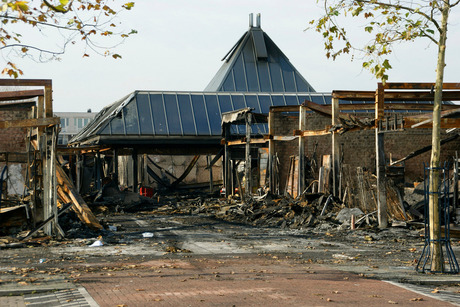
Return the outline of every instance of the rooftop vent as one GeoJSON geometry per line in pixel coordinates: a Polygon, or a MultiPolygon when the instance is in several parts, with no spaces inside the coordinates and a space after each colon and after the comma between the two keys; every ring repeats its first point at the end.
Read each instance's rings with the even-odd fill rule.
{"type": "MultiPolygon", "coordinates": [[[[256,23],[255,27],[258,28],[262,27],[261,26],[261,15],[259,12],[256,16],[256,23]]],[[[251,13],[249,15],[249,27],[252,28],[254,27],[253,22],[254,20],[253,15],[255,14],[251,13]]]]}

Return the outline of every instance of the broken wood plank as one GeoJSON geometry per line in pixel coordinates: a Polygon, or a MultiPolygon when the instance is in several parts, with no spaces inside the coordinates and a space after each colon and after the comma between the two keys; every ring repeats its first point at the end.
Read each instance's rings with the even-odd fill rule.
{"type": "Polygon", "coordinates": [[[59,184],[70,198],[72,202],[74,210],[76,210],[80,219],[89,227],[96,230],[99,230],[103,228],[86,203],[76,190],[73,184],[68,177],[60,165],[56,165],[56,173],[57,179],[59,184]]]}

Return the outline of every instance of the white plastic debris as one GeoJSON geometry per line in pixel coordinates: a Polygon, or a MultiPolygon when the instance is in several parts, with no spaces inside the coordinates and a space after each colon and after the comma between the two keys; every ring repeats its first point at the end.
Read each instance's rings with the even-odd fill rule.
{"type": "Polygon", "coordinates": [[[110,231],[117,231],[117,226],[111,225],[108,226],[108,227],[110,231]]]}
{"type": "Polygon", "coordinates": [[[150,232],[146,232],[142,233],[142,236],[145,238],[150,238],[154,236],[154,234],[150,232]]]}
{"type": "Polygon", "coordinates": [[[343,254],[333,254],[332,257],[336,259],[343,260],[355,260],[355,257],[350,256],[343,254]]]}
{"type": "Polygon", "coordinates": [[[88,246],[91,247],[98,247],[103,246],[103,242],[101,240],[97,240],[90,245],[88,246]]]}

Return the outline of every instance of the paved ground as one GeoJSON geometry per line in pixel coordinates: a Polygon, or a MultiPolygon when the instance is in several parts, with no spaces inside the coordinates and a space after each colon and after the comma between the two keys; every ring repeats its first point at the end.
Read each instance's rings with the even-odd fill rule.
{"type": "MultiPolygon", "coordinates": [[[[88,247],[96,239],[56,242],[32,248],[2,250],[0,260],[0,306],[234,306],[324,306],[332,304],[346,306],[381,306],[395,304],[406,306],[460,306],[460,275],[431,275],[415,273],[414,266],[423,245],[418,231],[404,229],[395,229],[374,233],[359,230],[352,232],[323,230],[321,234],[308,230],[287,230],[260,228],[224,222],[205,216],[153,216],[146,214],[126,214],[110,217],[106,222],[117,227],[117,232],[104,237],[104,245],[100,247],[88,247]],[[153,237],[142,235],[149,232],[153,233],[153,237]]],[[[453,248],[458,255],[459,248],[457,243],[453,248]]]]}
{"type": "Polygon", "coordinates": [[[86,274],[81,275],[79,282],[101,306],[256,306],[323,306],[327,305],[356,306],[387,306],[391,304],[406,306],[452,306],[452,305],[389,283],[363,278],[355,274],[334,270],[323,266],[313,265],[296,260],[276,257],[243,255],[210,260],[206,258],[175,260],[157,260],[141,263],[128,270],[86,274]]]}

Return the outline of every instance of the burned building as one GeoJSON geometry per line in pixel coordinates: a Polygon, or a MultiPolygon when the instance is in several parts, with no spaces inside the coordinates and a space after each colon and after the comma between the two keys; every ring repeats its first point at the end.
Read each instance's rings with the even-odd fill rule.
{"type": "MultiPolygon", "coordinates": [[[[331,118],[307,108],[300,128],[298,107],[308,101],[331,109],[334,99],[334,93],[317,93],[310,84],[300,74],[280,49],[260,27],[260,15],[253,25],[251,16],[249,30],[243,35],[224,57],[222,66],[203,92],[136,91],[103,109],[90,124],[70,141],[72,146],[99,146],[105,155],[114,157],[98,178],[114,173],[122,183],[136,190],[143,185],[151,185],[177,188],[191,172],[194,165],[201,165],[201,169],[196,170],[194,183],[214,181],[220,185],[224,181],[238,181],[233,173],[246,158],[244,144],[248,138],[247,127],[240,122],[229,126],[229,134],[222,131],[222,118],[225,113],[250,108],[252,113],[271,115],[270,120],[258,122],[255,116],[250,125],[250,136],[258,145],[250,151],[251,165],[257,175],[251,176],[253,192],[259,187],[270,186],[269,179],[275,180],[272,162],[276,159],[276,192],[282,194],[289,189],[296,190],[295,196],[301,193],[300,186],[294,187],[299,167],[306,168],[312,182],[317,180],[322,166],[327,170],[333,165],[331,155],[338,147],[341,165],[345,166],[341,174],[340,193],[344,195],[348,178],[359,176],[359,172],[376,173],[376,147],[374,127],[340,135],[334,138],[336,146],[331,143],[331,118]],[[303,140],[304,158],[299,159],[299,139],[303,140]],[[170,156],[170,163],[152,157],[170,156]],[[223,152],[225,143],[232,149],[223,152]],[[217,162],[223,154],[225,163],[217,162]],[[202,157],[200,162],[199,154],[207,156],[207,160],[202,157]],[[270,176],[263,174],[268,168],[270,176]],[[299,130],[311,133],[298,134],[299,130]],[[226,158],[232,166],[225,165],[226,158]],[[269,146],[272,150],[267,158],[269,146]]],[[[388,131],[385,141],[386,163],[397,160],[422,147],[431,144],[431,134],[429,128],[400,131],[388,131]]],[[[375,92],[362,96],[336,98],[338,109],[357,118],[375,118],[375,92]]],[[[393,107],[385,107],[385,116],[427,114],[432,108],[432,102],[426,99],[393,97],[384,101],[393,107]]],[[[403,165],[405,181],[422,181],[423,163],[430,159],[426,153],[406,161],[403,165]]],[[[443,159],[453,156],[459,144],[456,138],[446,144],[443,151],[443,159]]],[[[445,109],[456,107],[452,103],[446,102],[445,109]]],[[[233,192],[236,185],[241,184],[234,182],[231,188],[233,192]]]]}

